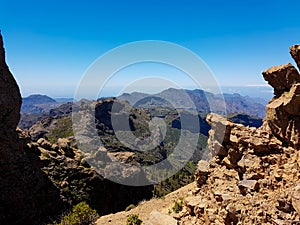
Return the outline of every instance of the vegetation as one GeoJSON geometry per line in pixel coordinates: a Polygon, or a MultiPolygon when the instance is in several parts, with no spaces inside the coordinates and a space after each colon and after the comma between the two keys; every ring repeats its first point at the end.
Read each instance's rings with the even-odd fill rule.
{"type": "Polygon", "coordinates": [[[132,209],[136,207],[134,204],[129,204],[131,205],[127,206],[125,210],[126,212],[131,210],[132,209]]]}
{"type": "Polygon", "coordinates": [[[187,165],[175,174],[167,179],[161,182],[154,187],[153,193],[154,197],[162,197],[186,185],[194,181],[194,173],[196,168],[196,164],[191,161],[187,164],[187,165]]]}
{"type": "Polygon", "coordinates": [[[176,213],[180,213],[178,212],[182,211],[183,207],[183,201],[181,200],[177,201],[175,201],[174,206],[173,205],[172,210],[176,213]]]}
{"type": "Polygon", "coordinates": [[[54,129],[47,135],[48,140],[52,143],[56,143],[59,137],[60,138],[67,138],[74,135],[72,127],[72,119],[69,117],[65,117],[67,118],[62,118],[58,120],[56,125],[54,129]]]}
{"type": "Polygon", "coordinates": [[[96,211],[96,210],[91,209],[87,203],[83,202],[80,203],[74,206],[70,213],[66,214],[59,223],[55,223],[52,225],[88,225],[95,224],[96,219],[99,217],[96,211]]]}
{"type": "Polygon", "coordinates": [[[143,221],[141,219],[140,220],[138,216],[139,215],[134,214],[130,215],[127,219],[127,221],[126,225],[141,225],[143,221]]]}

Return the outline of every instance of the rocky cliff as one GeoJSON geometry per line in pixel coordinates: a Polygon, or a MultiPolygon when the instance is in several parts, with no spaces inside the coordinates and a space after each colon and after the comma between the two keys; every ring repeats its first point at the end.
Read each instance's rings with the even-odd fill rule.
{"type": "MultiPolygon", "coordinates": [[[[236,224],[264,224],[275,225],[300,224],[300,154],[299,150],[300,140],[300,76],[298,71],[291,63],[271,68],[263,72],[264,79],[274,88],[274,97],[266,107],[266,117],[261,127],[257,128],[236,124],[217,114],[209,114],[206,121],[213,127],[209,132],[208,146],[210,151],[209,159],[199,161],[195,176],[195,186],[188,186],[166,196],[164,201],[153,200],[148,203],[144,203],[131,211],[107,216],[99,219],[97,225],[110,223],[115,225],[124,224],[131,213],[138,214],[145,224],[152,225],[182,224],[186,225],[193,224],[223,224],[227,225],[236,224]]],[[[290,53],[300,69],[300,45],[290,47],[290,53]]]]}
{"type": "Polygon", "coordinates": [[[20,118],[21,97],[18,86],[5,61],[5,51],[3,45],[3,40],[0,33],[0,105],[1,109],[0,114],[0,199],[0,224],[39,224],[43,218],[56,212],[60,204],[59,192],[52,184],[44,173],[30,162],[30,156],[24,152],[22,140],[18,138],[18,134],[16,128],[20,118]]]}
{"type": "MultiPolygon", "coordinates": [[[[199,224],[299,224],[300,191],[300,175],[299,171],[300,161],[299,145],[300,141],[300,76],[298,71],[291,63],[274,67],[263,72],[264,79],[274,88],[274,97],[266,107],[266,117],[262,126],[257,129],[235,124],[216,114],[210,114],[206,120],[211,124],[212,128],[208,142],[211,153],[211,161],[199,161],[198,168],[195,176],[198,187],[192,196],[186,199],[186,213],[180,220],[180,224],[190,224],[183,221],[195,221],[199,224]]],[[[300,62],[300,49],[297,45],[290,48],[290,52],[299,68],[300,62]]]]}

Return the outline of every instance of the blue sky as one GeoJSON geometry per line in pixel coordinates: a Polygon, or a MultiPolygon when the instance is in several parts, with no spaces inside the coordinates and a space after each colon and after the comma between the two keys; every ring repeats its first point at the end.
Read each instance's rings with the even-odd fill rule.
{"type": "MultiPolygon", "coordinates": [[[[120,45],[141,40],[160,40],[172,42],[184,46],[199,55],[212,70],[217,80],[221,86],[236,86],[265,85],[261,72],[271,66],[286,63],[292,61],[288,52],[290,45],[300,43],[300,36],[299,1],[294,0],[288,1],[270,0],[260,1],[256,0],[234,1],[217,0],[203,1],[198,0],[174,1],[99,1],[62,1],[56,0],[35,1],[31,0],[25,1],[1,0],[0,26],[4,39],[7,52],[7,61],[20,86],[23,96],[35,93],[47,94],[54,97],[72,97],[81,78],[91,63],[107,51],[120,45]]],[[[159,73],[158,67],[154,67],[155,75],[159,73]]],[[[114,85],[123,86],[121,81],[119,85],[116,78],[114,85]]],[[[114,94],[113,91],[106,94],[114,94]]]]}

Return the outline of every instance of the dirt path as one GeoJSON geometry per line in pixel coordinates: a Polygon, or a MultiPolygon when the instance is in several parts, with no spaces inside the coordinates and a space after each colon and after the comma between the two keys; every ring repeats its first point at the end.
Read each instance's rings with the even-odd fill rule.
{"type": "Polygon", "coordinates": [[[104,216],[103,216],[98,220],[96,224],[99,225],[126,225],[126,221],[128,217],[129,216],[133,214],[138,214],[139,216],[144,222],[148,220],[151,213],[151,212],[156,211],[160,212],[160,213],[168,215],[169,209],[172,209],[173,206],[175,201],[179,200],[180,198],[184,198],[191,194],[191,191],[195,189],[196,188],[196,184],[194,182],[190,184],[179,189],[174,192],[173,192],[162,198],[152,199],[148,201],[142,202],[135,208],[129,211],[125,212],[126,211],[119,212],[115,214],[111,214],[104,216]]]}

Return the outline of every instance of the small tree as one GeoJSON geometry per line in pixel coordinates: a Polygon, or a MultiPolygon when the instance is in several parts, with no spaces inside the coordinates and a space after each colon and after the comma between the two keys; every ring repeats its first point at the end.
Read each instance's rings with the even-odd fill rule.
{"type": "Polygon", "coordinates": [[[98,217],[96,210],[91,209],[87,203],[85,202],[81,202],[73,207],[72,211],[63,217],[60,223],[55,223],[55,225],[89,225],[94,224],[94,223],[98,217]]]}
{"type": "Polygon", "coordinates": [[[142,224],[142,220],[140,219],[139,219],[138,215],[134,214],[132,215],[131,215],[128,217],[126,225],[140,225],[142,224]]]}

